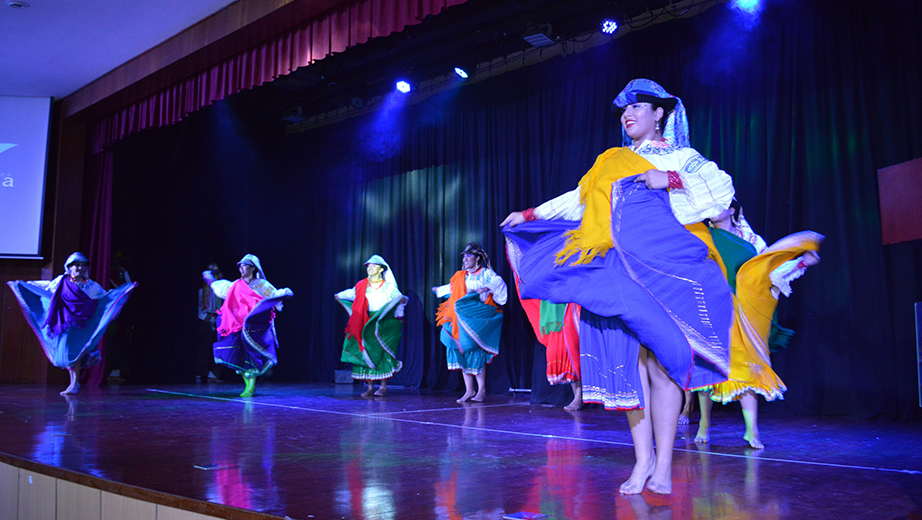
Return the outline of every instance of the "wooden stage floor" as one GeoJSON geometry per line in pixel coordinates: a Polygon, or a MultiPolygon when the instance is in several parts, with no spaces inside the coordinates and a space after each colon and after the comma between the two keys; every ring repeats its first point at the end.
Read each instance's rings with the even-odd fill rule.
{"type": "Polygon", "coordinates": [[[737,408],[716,406],[710,445],[695,446],[696,424],[679,428],[673,474],[673,495],[620,496],[616,490],[631,470],[633,452],[625,414],[595,409],[572,412],[528,403],[528,397],[489,396],[484,404],[458,405],[455,394],[395,389],[385,398],[361,399],[359,386],[259,384],[254,399],[238,399],[242,384],[88,388],[67,399],[58,395],[59,387],[0,385],[0,451],[7,463],[59,468],[72,479],[97,479],[178,497],[170,504],[203,513],[203,501],[293,519],[500,519],[505,514],[524,511],[545,513],[551,519],[871,519],[922,518],[922,424],[763,415],[761,429],[766,450],[750,451],[742,441],[743,423],[737,408]]]}

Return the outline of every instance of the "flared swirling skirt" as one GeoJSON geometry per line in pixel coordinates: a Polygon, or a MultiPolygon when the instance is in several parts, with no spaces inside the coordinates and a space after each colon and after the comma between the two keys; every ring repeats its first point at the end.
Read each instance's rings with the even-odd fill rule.
{"type": "Polygon", "coordinates": [[[52,296],[51,292],[22,281],[10,281],[8,284],[20,304],[24,316],[38,338],[49,361],[55,366],[61,368],[71,368],[79,364],[83,367],[97,365],[102,360],[98,348],[98,343],[110,323],[115,320],[137,283],[125,284],[109,291],[99,300],[95,312],[83,327],[70,327],[61,334],[53,337],[45,325],[52,296]]]}
{"type": "MultiPolygon", "coordinates": [[[[245,377],[256,377],[264,374],[278,362],[277,354],[278,344],[274,322],[274,307],[290,296],[286,295],[275,298],[264,298],[249,312],[244,321],[242,330],[230,334],[226,336],[219,336],[218,341],[214,343],[213,348],[215,362],[229,367],[245,377]]],[[[217,327],[221,326],[221,316],[218,316],[217,327]]]]}
{"type": "Polygon", "coordinates": [[[725,404],[738,399],[749,390],[763,396],[766,400],[783,399],[783,393],[788,388],[773,370],[770,358],[769,339],[778,299],[772,290],[771,272],[785,262],[795,259],[808,251],[818,251],[823,236],[809,230],[790,235],[774,243],[760,254],[746,261],[736,273],[736,318],[731,333],[730,371],[728,380],[711,387],[711,399],[725,404]]]}
{"type": "Polygon", "coordinates": [[[637,363],[641,343],[654,354],[674,381],[683,389],[695,389],[724,381],[729,368],[729,332],[733,317],[732,295],[720,267],[708,257],[707,247],[674,218],[665,190],[650,190],[630,177],[612,184],[611,209],[613,246],[604,257],[597,257],[587,264],[555,265],[555,255],[564,245],[567,231],[576,229],[580,223],[564,221],[536,221],[505,229],[509,260],[520,277],[520,297],[546,300],[556,303],[576,303],[582,307],[580,330],[581,371],[584,401],[603,403],[607,408],[630,409],[644,406],[637,363]]]}
{"type": "Polygon", "coordinates": [[[495,307],[481,302],[478,294],[473,293],[456,300],[455,307],[459,325],[458,340],[452,336],[452,323],[446,323],[441,330],[440,339],[446,347],[446,357],[449,370],[460,370],[467,374],[476,375],[482,372],[487,364],[491,363],[494,357],[498,355],[502,329],[503,313],[495,307]]]}
{"type": "MultiPolygon", "coordinates": [[[[352,363],[352,379],[367,380],[382,380],[390,377],[402,369],[403,363],[397,358],[402,334],[403,321],[394,315],[400,305],[406,303],[407,297],[401,294],[377,311],[369,313],[369,318],[362,328],[362,347],[354,337],[348,335],[344,341],[341,362],[352,363]]],[[[353,302],[345,300],[336,300],[351,312],[353,302]]]]}
{"type": "MultiPolygon", "coordinates": [[[[579,326],[581,308],[576,303],[556,304],[543,300],[525,299],[520,296],[520,302],[537,338],[546,349],[546,376],[549,383],[553,385],[573,383],[581,379],[580,373],[579,326]]],[[[515,273],[516,287],[519,292],[519,277],[515,273]]]]}

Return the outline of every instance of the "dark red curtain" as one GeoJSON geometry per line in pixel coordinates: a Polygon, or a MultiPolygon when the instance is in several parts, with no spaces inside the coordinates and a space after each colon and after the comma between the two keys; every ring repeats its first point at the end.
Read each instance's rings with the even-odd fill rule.
{"type": "MultiPolygon", "coordinates": [[[[111,235],[113,176],[113,153],[110,147],[98,153],[90,154],[85,183],[83,208],[84,206],[82,228],[89,231],[83,235],[89,238],[80,245],[90,260],[90,277],[102,285],[103,289],[110,289],[109,284],[111,253],[111,235]]],[[[98,364],[81,371],[81,383],[90,386],[98,386],[106,379],[106,339],[104,336],[98,345],[103,360],[98,364]]]]}

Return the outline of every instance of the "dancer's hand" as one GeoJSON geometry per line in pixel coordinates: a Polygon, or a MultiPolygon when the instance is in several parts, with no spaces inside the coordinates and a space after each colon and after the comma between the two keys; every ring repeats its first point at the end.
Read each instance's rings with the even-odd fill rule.
{"type": "Polygon", "coordinates": [[[514,227],[527,221],[526,220],[523,212],[511,212],[500,225],[502,227],[509,225],[510,227],[514,227]]]}
{"type": "Polygon", "coordinates": [[[647,189],[665,189],[669,187],[669,177],[667,172],[654,169],[650,169],[634,178],[633,182],[645,182],[647,189]]]}
{"type": "Polygon", "coordinates": [[[820,262],[820,258],[817,252],[813,251],[807,251],[803,256],[803,261],[805,265],[810,266],[816,265],[820,262]]]}

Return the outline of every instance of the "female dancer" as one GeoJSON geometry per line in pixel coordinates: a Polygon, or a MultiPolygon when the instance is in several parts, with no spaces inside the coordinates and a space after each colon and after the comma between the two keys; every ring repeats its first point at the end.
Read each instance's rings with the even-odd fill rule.
{"type": "Polygon", "coordinates": [[[505,282],[493,271],[487,254],[477,243],[469,243],[462,252],[462,269],[453,275],[449,284],[431,288],[436,296],[442,298],[449,296],[448,300],[440,305],[437,314],[437,325],[443,326],[440,338],[446,347],[448,370],[462,370],[465,386],[465,393],[457,402],[473,401],[482,402],[485,397],[485,368],[499,352],[503,313],[498,307],[507,302],[507,288],[505,282]],[[473,386],[476,379],[476,392],[473,386]]]}
{"type": "Polygon", "coordinates": [[[285,300],[294,295],[290,288],[277,289],[267,280],[259,258],[247,253],[237,264],[240,276],[237,281],[216,280],[210,269],[201,274],[216,296],[225,300],[218,312],[217,329],[219,337],[214,346],[215,362],[230,367],[243,377],[245,384],[241,397],[250,397],[254,396],[256,379],[277,364],[277,352],[278,345],[274,319],[276,310],[281,311],[285,300]]]}
{"type": "Polygon", "coordinates": [[[49,281],[13,281],[7,282],[20,304],[25,317],[38,338],[48,359],[54,366],[67,369],[70,377],[70,384],[60,395],[74,394],[79,391],[80,368],[96,365],[102,359],[97,345],[107,327],[118,315],[137,284],[128,280],[120,287],[107,291],[87,276],[89,263],[85,255],[76,251],[68,257],[65,263],[65,273],[49,281]]]}
{"type": "Polygon", "coordinates": [[[341,360],[353,364],[353,379],[365,380],[368,388],[361,395],[366,398],[373,395],[385,396],[387,392],[387,380],[402,368],[402,362],[396,358],[402,334],[403,317],[408,298],[400,293],[394,274],[385,260],[380,255],[373,255],[364,263],[368,277],[360,281],[352,288],[337,293],[334,297],[345,309],[349,315],[341,360]],[[374,390],[374,381],[380,381],[379,390],[374,390]]]}
{"type": "Polygon", "coordinates": [[[577,189],[530,210],[510,214],[504,221],[510,262],[521,281],[522,297],[581,305],[580,344],[584,402],[602,402],[608,408],[627,410],[637,460],[629,479],[619,487],[623,494],[639,494],[644,487],[656,493],[670,493],[672,452],[683,390],[709,386],[727,379],[729,332],[733,314],[730,290],[715,262],[708,260],[706,246],[686,229],[727,209],[734,194],[731,178],[689,146],[687,120],[682,102],[651,80],[639,79],[629,82],[613,103],[620,109],[625,147],[611,149],[600,155],[577,189]]]}
{"type": "Polygon", "coordinates": [[[758,430],[758,402],[756,394],[761,394],[768,402],[780,397],[787,388],[771,367],[770,346],[785,346],[793,331],[773,326],[773,319],[780,294],[791,295],[790,283],[804,274],[806,268],[819,262],[818,249],[823,236],[810,232],[798,233],[787,237],[768,247],[763,239],[753,232],[743,215],[741,206],[735,199],[729,208],[709,221],[709,232],[701,237],[708,245],[713,257],[719,261],[736,296],[736,316],[731,334],[731,347],[729,380],[699,393],[701,417],[695,443],[709,443],[709,429],[712,400],[725,404],[734,400],[740,401],[746,427],[744,438],[753,449],[764,449],[758,430]]]}

